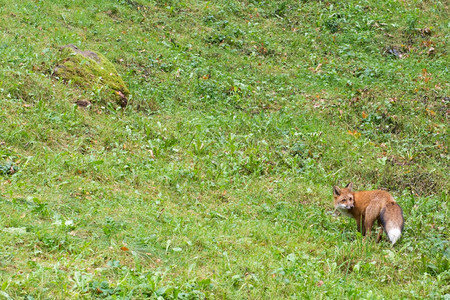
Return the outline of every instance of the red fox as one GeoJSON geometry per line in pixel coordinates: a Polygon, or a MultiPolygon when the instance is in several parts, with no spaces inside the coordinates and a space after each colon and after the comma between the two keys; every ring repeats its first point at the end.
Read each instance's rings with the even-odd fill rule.
{"type": "Polygon", "coordinates": [[[374,222],[378,219],[378,224],[382,226],[378,234],[377,243],[381,240],[384,228],[393,246],[401,235],[404,224],[403,213],[401,208],[388,192],[380,190],[352,192],[353,185],[350,182],[345,188],[333,187],[334,204],[336,208],[346,215],[355,219],[357,224],[357,230],[367,237],[370,235],[374,222]]]}

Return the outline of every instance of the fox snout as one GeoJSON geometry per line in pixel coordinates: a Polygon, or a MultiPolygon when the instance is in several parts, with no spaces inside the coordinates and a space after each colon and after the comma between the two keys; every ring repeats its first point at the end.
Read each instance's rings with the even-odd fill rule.
{"type": "Polygon", "coordinates": [[[340,203],[336,205],[336,208],[341,209],[348,210],[354,208],[354,204],[348,204],[340,203]]]}

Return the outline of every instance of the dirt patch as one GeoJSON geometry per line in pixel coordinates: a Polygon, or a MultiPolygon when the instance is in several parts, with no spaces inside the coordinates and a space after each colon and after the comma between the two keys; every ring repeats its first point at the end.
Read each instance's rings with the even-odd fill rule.
{"type": "Polygon", "coordinates": [[[397,165],[397,166],[389,168],[381,174],[380,185],[390,190],[401,191],[407,189],[416,194],[421,196],[425,196],[438,193],[448,188],[445,178],[443,175],[436,172],[432,172],[428,170],[420,170],[414,167],[406,168],[402,168],[397,165]]]}

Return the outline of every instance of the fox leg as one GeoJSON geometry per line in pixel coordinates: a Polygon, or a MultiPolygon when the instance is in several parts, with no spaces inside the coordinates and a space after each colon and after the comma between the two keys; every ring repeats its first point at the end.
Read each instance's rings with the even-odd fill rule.
{"type": "Polygon", "coordinates": [[[361,233],[362,233],[361,228],[361,218],[362,217],[358,216],[356,218],[357,227],[357,231],[361,233]]]}
{"type": "Polygon", "coordinates": [[[357,229],[357,231],[361,233],[364,237],[365,233],[365,227],[364,222],[365,218],[363,213],[362,215],[356,217],[357,229]]]}
{"type": "Polygon", "coordinates": [[[366,233],[365,219],[366,219],[364,211],[361,216],[361,227],[362,225],[361,232],[364,237],[366,233]]]}
{"type": "Polygon", "coordinates": [[[365,213],[364,224],[366,233],[366,237],[370,236],[373,225],[375,221],[378,217],[380,213],[380,208],[375,205],[370,205],[366,208],[365,213]]]}
{"type": "Polygon", "coordinates": [[[379,230],[379,232],[377,238],[377,243],[379,243],[382,237],[383,232],[383,228],[382,226],[379,230]]]}
{"type": "Polygon", "coordinates": [[[369,220],[371,219],[366,219],[365,222],[365,238],[368,238],[370,236],[373,224],[373,221],[369,220]]]}
{"type": "Polygon", "coordinates": [[[375,242],[379,243],[381,240],[384,229],[381,221],[380,220],[379,218],[378,220],[378,224],[380,227],[377,238],[377,241],[375,242]]]}
{"type": "Polygon", "coordinates": [[[365,220],[364,215],[361,221],[362,230],[361,231],[362,235],[365,236],[366,232],[365,220]]]}

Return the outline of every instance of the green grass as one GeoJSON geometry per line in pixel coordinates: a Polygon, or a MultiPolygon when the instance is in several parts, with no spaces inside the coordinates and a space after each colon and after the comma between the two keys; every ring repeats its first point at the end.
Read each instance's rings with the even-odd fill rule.
{"type": "Polygon", "coordinates": [[[0,296],[13,299],[86,298],[240,299],[321,298],[380,299],[414,298],[446,299],[450,296],[448,178],[449,171],[448,138],[449,85],[448,50],[449,39],[448,6],[444,1],[234,1],[154,1],[134,0],[112,1],[0,1],[0,231],[0,296]],[[388,188],[404,210],[405,228],[401,240],[392,248],[386,237],[377,245],[374,238],[363,242],[352,219],[334,215],[331,186],[353,181],[356,189],[388,188]],[[105,104],[101,88],[84,89],[58,80],[52,72],[58,63],[59,47],[71,43],[83,50],[97,51],[109,59],[127,84],[131,94],[126,109],[105,104]],[[84,110],[73,103],[79,100],[89,100],[93,105],[84,110]]]}

